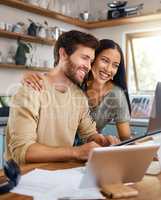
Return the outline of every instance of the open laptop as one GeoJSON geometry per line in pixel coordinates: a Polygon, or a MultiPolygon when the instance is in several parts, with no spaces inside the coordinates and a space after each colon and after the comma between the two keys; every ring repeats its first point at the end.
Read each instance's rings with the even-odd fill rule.
{"type": "Polygon", "coordinates": [[[105,147],[95,148],[91,153],[89,157],[86,169],[86,172],[83,178],[80,186],[83,187],[92,187],[110,184],[119,183],[127,183],[136,182],[140,181],[143,177],[146,171],[152,160],[154,155],[157,151],[159,147],[159,144],[150,144],[142,145],[144,144],[141,144],[137,145],[133,145],[113,147],[105,147]]]}
{"type": "Polygon", "coordinates": [[[150,115],[149,120],[149,122],[147,132],[140,136],[135,136],[137,137],[127,140],[126,140],[114,146],[118,146],[127,145],[132,143],[136,141],[137,140],[141,139],[145,137],[155,135],[160,133],[161,135],[161,82],[158,82],[155,91],[154,98],[150,115]]]}

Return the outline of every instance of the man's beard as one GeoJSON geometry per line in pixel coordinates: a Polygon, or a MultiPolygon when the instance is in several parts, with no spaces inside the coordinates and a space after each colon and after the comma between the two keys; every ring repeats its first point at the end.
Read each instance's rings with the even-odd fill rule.
{"type": "Polygon", "coordinates": [[[66,61],[67,71],[66,69],[65,74],[72,82],[80,87],[84,79],[82,80],[77,79],[76,74],[79,67],[79,66],[72,62],[70,58],[69,57],[67,63],[66,61]]]}

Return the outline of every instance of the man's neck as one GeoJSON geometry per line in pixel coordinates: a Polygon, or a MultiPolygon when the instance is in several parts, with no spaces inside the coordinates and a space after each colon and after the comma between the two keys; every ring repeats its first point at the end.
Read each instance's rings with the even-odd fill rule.
{"type": "Polygon", "coordinates": [[[57,66],[47,74],[48,80],[54,85],[55,89],[56,89],[61,92],[66,92],[67,89],[72,85],[72,81],[66,76],[64,72],[60,66],[57,66]]]}

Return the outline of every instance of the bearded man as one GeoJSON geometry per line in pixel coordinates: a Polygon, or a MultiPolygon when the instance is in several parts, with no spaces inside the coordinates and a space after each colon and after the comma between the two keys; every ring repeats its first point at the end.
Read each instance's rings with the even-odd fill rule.
{"type": "Polygon", "coordinates": [[[89,114],[88,102],[82,91],[79,87],[87,74],[91,68],[91,64],[94,59],[95,50],[99,45],[98,41],[94,36],[78,31],[73,30],[62,34],[56,42],[54,52],[55,66],[51,71],[47,73],[43,80],[45,85],[44,89],[40,91],[36,91],[26,85],[21,86],[17,93],[13,96],[11,105],[10,112],[6,134],[6,149],[5,156],[7,160],[11,158],[19,163],[40,162],[48,162],[74,160],[87,160],[89,153],[94,147],[105,146],[115,143],[115,140],[111,137],[101,135],[97,133],[95,123],[91,118],[89,114]],[[77,131],[86,144],[76,147],[73,146],[75,135],[77,131]]]}

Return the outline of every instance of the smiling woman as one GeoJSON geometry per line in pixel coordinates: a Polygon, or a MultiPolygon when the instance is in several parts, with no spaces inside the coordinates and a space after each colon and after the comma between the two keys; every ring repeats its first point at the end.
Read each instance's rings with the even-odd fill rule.
{"type": "Polygon", "coordinates": [[[104,127],[110,122],[115,122],[120,139],[123,140],[129,138],[131,134],[129,124],[131,108],[130,105],[126,82],[124,60],[122,51],[118,44],[111,40],[104,39],[100,41],[100,46],[96,50],[95,55],[95,59],[93,63],[91,71],[88,76],[87,80],[85,80],[83,84],[83,88],[88,98],[91,112],[91,115],[96,122],[98,131],[101,132],[104,127]]]}

